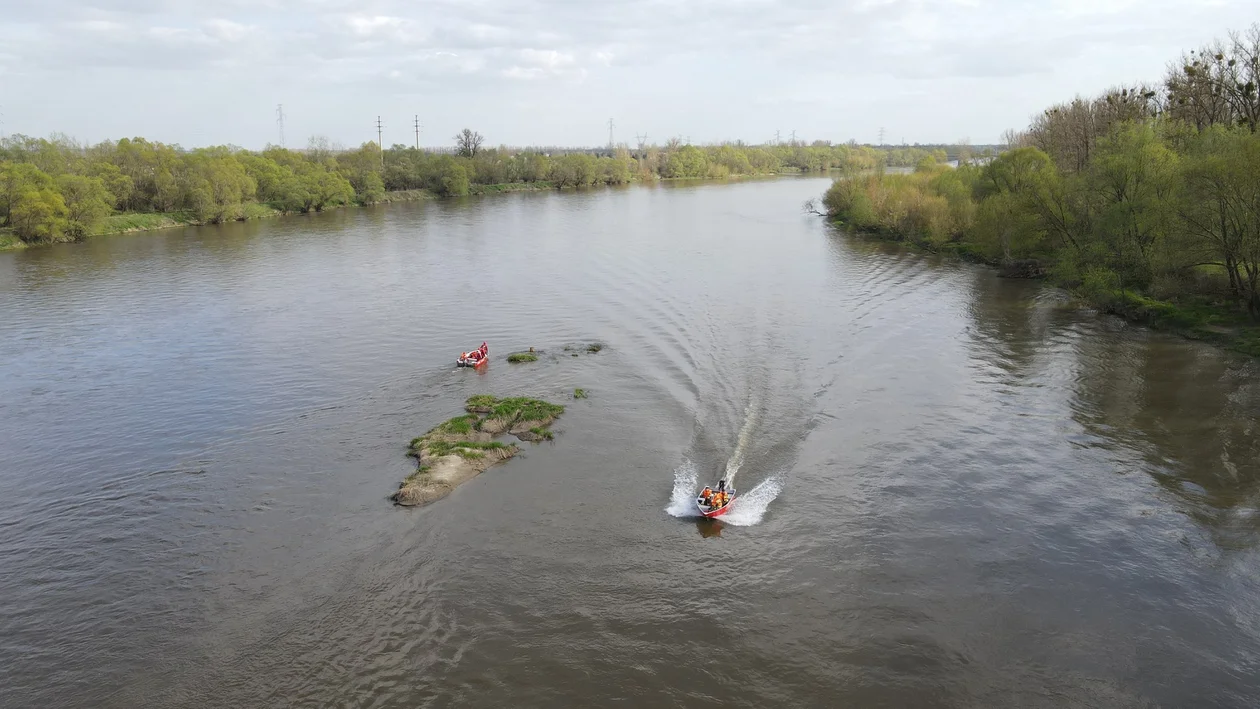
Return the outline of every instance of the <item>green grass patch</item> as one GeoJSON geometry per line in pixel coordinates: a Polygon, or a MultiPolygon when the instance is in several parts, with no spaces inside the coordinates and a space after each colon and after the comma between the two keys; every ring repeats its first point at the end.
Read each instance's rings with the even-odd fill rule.
{"type": "Polygon", "coordinates": [[[576,388],[573,393],[573,399],[585,399],[588,395],[585,389],[581,388],[576,388]]]}
{"type": "Polygon", "coordinates": [[[420,466],[414,472],[404,479],[403,484],[404,486],[412,484],[417,482],[430,471],[430,466],[420,466]]]}
{"type": "Polygon", "coordinates": [[[538,360],[537,354],[525,352],[527,353],[515,353],[508,356],[507,361],[511,363],[517,363],[534,362],[538,360]]]}
{"type": "Polygon", "coordinates": [[[276,217],[281,215],[282,212],[268,205],[254,202],[243,204],[241,211],[241,219],[249,220],[276,217]]]}
{"type": "Polygon", "coordinates": [[[111,215],[105,219],[95,233],[101,235],[160,229],[192,224],[196,221],[190,212],[172,212],[170,213],[126,213],[111,215]]]}
{"type": "Polygon", "coordinates": [[[592,343],[587,346],[587,352],[592,353],[597,353],[601,351],[605,346],[601,343],[592,343]]]}
{"type": "Polygon", "coordinates": [[[0,250],[10,250],[23,248],[27,245],[22,240],[12,233],[11,229],[5,228],[0,230],[0,250]]]}
{"type": "Polygon", "coordinates": [[[537,191],[554,189],[554,184],[549,181],[538,181],[534,182],[522,182],[506,183],[483,185],[470,185],[469,193],[475,195],[527,191],[537,191]]]}
{"type": "Polygon", "coordinates": [[[485,394],[470,396],[466,401],[466,407],[473,408],[480,408],[493,407],[498,401],[497,397],[485,394]]]}
{"type": "Polygon", "coordinates": [[[489,451],[509,448],[509,445],[499,442],[460,442],[430,441],[421,439],[420,447],[427,448],[432,457],[441,457],[453,454],[459,455],[467,459],[479,459],[484,458],[484,452],[489,451]]]}
{"type": "Polygon", "coordinates": [[[467,435],[471,433],[476,429],[479,419],[476,415],[470,414],[455,417],[441,424],[435,431],[436,432],[458,435],[467,435]]]}
{"type": "Polygon", "coordinates": [[[553,440],[554,436],[553,432],[547,429],[538,427],[530,428],[530,432],[539,437],[545,440],[553,440]]]}
{"type": "Polygon", "coordinates": [[[435,199],[436,195],[424,189],[414,189],[410,190],[398,190],[385,192],[378,202],[382,203],[386,203],[412,201],[435,199]]]}
{"type": "Polygon", "coordinates": [[[498,401],[491,415],[496,418],[528,421],[543,420],[561,415],[565,410],[563,406],[535,399],[525,398],[509,398],[498,401]]]}
{"type": "Polygon", "coordinates": [[[1260,356],[1260,326],[1241,308],[1231,303],[1219,303],[1203,297],[1181,299],[1175,302],[1156,299],[1131,291],[1080,293],[1085,301],[1104,311],[1153,329],[1171,332],[1193,339],[1210,342],[1232,350],[1253,356],[1260,356]]]}

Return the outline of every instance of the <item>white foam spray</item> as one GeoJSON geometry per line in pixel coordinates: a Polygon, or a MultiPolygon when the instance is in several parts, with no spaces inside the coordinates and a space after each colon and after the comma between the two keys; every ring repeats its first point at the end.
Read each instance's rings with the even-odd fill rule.
{"type": "Polygon", "coordinates": [[[759,483],[749,490],[738,495],[729,512],[720,518],[723,522],[736,526],[752,526],[761,522],[770,504],[782,492],[783,486],[779,476],[774,475],[759,483]]]}
{"type": "Polygon", "coordinates": [[[688,459],[674,471],[674,482],[669,503],[665,510],[672,516],[681,518],[699,516],[694,500],[697,489],[698,474],[695,465],[688,459]]]}
{"type": "Polygon", "coordinates": [[[755,395],[749,402],[745,411],[745,420],[738,435],[735,451],[727,462],[725,475],[728,485],[733,485],[734,478],[743,464],[746,449],[751,437],[753,430],[757,424],[759,416],[759,401],[755,395]]]}

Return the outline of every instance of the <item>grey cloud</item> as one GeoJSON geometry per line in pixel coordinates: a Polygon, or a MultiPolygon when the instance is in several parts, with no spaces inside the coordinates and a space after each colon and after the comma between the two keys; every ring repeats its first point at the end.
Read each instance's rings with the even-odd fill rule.
{"type": "MultiPolygon", "coordinates": [[[[1174,0],[1062,0],[1054,4],[1023,0],[426,0],[45,0],[11,8],[0,21],[0,72],[22,96],[5,100],[6,112],[30,125],[53,126],[65,116],[40,114],[54,92],[92,79],[87,94],[156,74],[173,102],[206,91],[230,92],[211,102],[219,114],[192,117],[227,131],[243,123],[234,114],[237,94],[317,93],[328,124],[357,123],[358,102],[403,105],[421,95],[438,122],[498,124],[510,141],[565,141],[551,120],[529,125],[495,113],[495,105],[547,106],[598,125],[613,111],[645,123],[694,115],[729,116],[730,125],[712,125],[708,139],[724,138],[754,121],[764,131],[785,112],[825,127],[836,123],[811,115],[845,99],[889,110],[910,95],[946,106],[962,81],[986,81],[996,99],[971,94],[972,101],[988,101],[1001,119],[965,132],[981,136],[1021,122],[1036,106],[1009,106],[1001,97],[1019,82],[1045,82],[1043,104],[1058,100],[1070,84],[1088,92],[1103,72],[1114,82],[1157,77],[1161,68],[1135,64],[1129,47],[1158,48],[1167,58],[1242,24],[1250,11],[1246,0],[1224,0],[1190,15],[1174,0]],[[1087,55],[1107,63],[1083,71],[1087,55]]],[[[138,110],[121,93],[100,95],[94,106],[118,122],[138,110]]],[[[947,112],[914,117],[922,135],[964,131],[947,112]]],[[[257,145],[266,136],[230,134],[224,140],[257,145]]],[[[77,118],[78,124],[57,127],[90,135],[90,121],[77,118]]],[[[856,132],[858,118],[841,124],[856,132]]]]}

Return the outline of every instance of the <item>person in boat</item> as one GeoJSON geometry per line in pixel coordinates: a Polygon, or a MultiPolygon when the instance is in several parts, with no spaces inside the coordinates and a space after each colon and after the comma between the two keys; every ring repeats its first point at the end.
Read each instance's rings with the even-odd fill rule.
{"type": "Polygon", "coordinates": [[[726,479],[720,479],[718,485],[718,492],[725,492],[726,488],[726,479]]]}
{"type": "Polygon", "coordinates": [[[703,501],[707,504],[712,497],[713,493],[712,489],[707,485],[701,492],[700,496],[703,501]]]}

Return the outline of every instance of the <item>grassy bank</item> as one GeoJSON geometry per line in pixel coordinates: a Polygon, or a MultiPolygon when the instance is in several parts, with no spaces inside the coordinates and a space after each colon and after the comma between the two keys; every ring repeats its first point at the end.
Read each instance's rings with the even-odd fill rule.
{"type": "Polygon", "coordinates": [[[5,228],[0,228],[0,251],[21,249],[26,247],[26,244],[20,240],[17,236],[13,234],[11,229],[5,228]]]}
{"type": "MultiPolygon", "coordinates": [[[[86,238],[166,229],[187,226],[201,226],[207,223],[197,219],[190,209],[171,212],[135,212],[114,214],[103,218],[100,223],[86,238]]],[[[249,203],[241,205],[239,216],[231,221],[247,221],[291,215],[298,212],[286,212],[265,204],[249,203]]],[[[424,189],[388,191],[377,202],[387,203],[436,199],[436,195],[424,189]]],[[[0,251],[13,250],[46,244],[23,242],[13,234],[11,229],[0,227],[0,251]]]]}
{"type": "Polygon", "coordinates": [[[542,191],[555,189],[556,185],[550,181],[537,181],[535,182],[518,182],[483,185],[476,184],[470,185],[469,194],[474,195],[494,194],[526,191],[542,191]]]}
{"type": "Polygon", "coordinates": [[[378,201],[378,203],[388,203],[429,200],[438,198],[438,195],[424,189],[408,189],[404,190],[399,190],[387,191],[378,201]]]}
{"type": "Polygon", "coordinates": [[[1260,325],[1238,308],[1205,299],[1185,299],[1178,302],[1156,299],[1129,291],[1111,292],[1103,294],[1088,294],[1076,289],[1074,293],[1084,301],[1104,312],[1114,314],[1134,323],[1145,325],[1157,330],[1174,333],[1191,339],[1209,342],[1233,351],[1260,357],[1260,325]]]}

